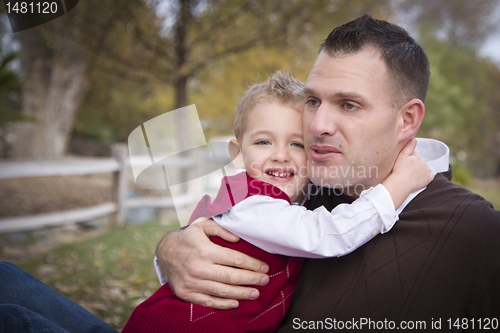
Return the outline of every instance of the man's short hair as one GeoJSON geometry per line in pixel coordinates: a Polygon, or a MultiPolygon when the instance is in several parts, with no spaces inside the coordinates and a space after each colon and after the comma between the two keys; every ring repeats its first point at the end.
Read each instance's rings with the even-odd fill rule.
{"type": "MultiPolygon", "coordinates": [[[[275,101],[284,104],[294,106],[299,102],[304,101],[304,83],[299,80],[294,78],[288,71],[278,71],[268,78],[267,83],[257,83],[251,86],[244,94],[238,102],[235,112],[234,125],[234,132],[238,141],[240,141],[245,129],[248,116],[252,109],[259,103],[269,103],[275,101]]],[[[300,107],[299,111],[303,111],[300,107]]]]}
{"type": "Polygon", "coordinates": [[[394,105],[399,106],[416,97],[425,103],[430,78],[429,61],[424,51],[403,28],[385,21],[377,20],[367,14],[357,19],[336,28],[331,32],[321,45],[320,50],[325,52],[330,56],[334,57],[342,55],[355,53],[367,46],[372,47],[380,51],[382,57],[394,79],[395,90],[394,95],[394,105]]]}

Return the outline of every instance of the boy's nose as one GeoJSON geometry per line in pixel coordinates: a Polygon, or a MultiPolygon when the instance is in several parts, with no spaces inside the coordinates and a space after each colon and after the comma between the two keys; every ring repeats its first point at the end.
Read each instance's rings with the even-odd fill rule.
{"type": "Polygon", "coordinates": [[[273,155],[273,160],[274,160],[281,163],[284,162],[288,162],[290,159],[290,155],[288,149],[285,147],[277,147],[274,152],[273,155]]]}

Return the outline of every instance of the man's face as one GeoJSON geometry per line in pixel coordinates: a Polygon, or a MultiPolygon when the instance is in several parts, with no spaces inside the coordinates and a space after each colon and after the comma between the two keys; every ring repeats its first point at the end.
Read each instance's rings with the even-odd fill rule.
{"type": "Polygon", "coordinates": [[[356,53],[333,57],[321,51],[313,66],[305,86],[306,104],[304,110],[304,135],[306,142],[305,147],[309,163],[309,178],[318,185],[345,189],[345,194],[357,196],[349,192],[355,190],[358,194],[363,190],[379,183],[389,175],[396,157],[401,147],[397,141],[397,133],[401,123],[398,110],[393,104],[393,91],[387,68],[378,51],[367,47],[356,53]]]}

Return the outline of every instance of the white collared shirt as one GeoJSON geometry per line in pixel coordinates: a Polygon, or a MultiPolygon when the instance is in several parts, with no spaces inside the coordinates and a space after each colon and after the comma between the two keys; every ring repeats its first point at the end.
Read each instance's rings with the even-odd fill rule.
{"type": "MultiPolygon", "coordinates": [[[[393,202],[387,190],[381,184],[370,189],[363,191],[359,198],[351,204],[340,204],[329,213],[323,206],[311,211],[301,206],[291,206],[286,201],[265,196],[258,195],[247,198],[223,214],[212,217],[219,225],[252,244],[268,252],[290,256],[317,258],[340,256],[350,253],[373,238],[376,234],[388,232],[398,219],[398,214],[402,212],[408,203],[425,188],[410,194],[398,209],[394,210],[393,202]]],[[[436,140],[418,138],[416,149],[432,170],[436,173],[447,171],[449,166],[449,148],[443,143],[436,140]]],[[[161,272],[155,256],[155,268],[161,284],[166,283],[166,278],[161,272]]]]}

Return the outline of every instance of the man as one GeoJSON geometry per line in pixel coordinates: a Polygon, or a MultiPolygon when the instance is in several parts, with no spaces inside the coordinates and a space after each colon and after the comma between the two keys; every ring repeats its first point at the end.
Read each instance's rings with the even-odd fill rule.
{"type": "MultiPolygon", "coordinates": [[[[340,258],[307,260],[290,309],[279,331],[287,331],[299,328],[348,328],[373,329],[414,328],[431,330],[437,328],[471,330],[500,314],[500,249],[497,239],[500,234],[500,214],[485,199],[449,182],[451,171],[445,172],[448,166],[447,160],[438,158],[436,162],[441,172],[427,188],[412,199],[400,215],[400,220],[391,232],[377,238],[348,256],[340,258]]],[[[333,30],[324,42],[306,83],[305,94],[307,100],[303,115],[306,150],[310,164],[309,176],[315,184],[343,190],[344,196],[327,190],[311,197],[305,205],[312,210],[322,204],[331,209],[335,204],[352,201],[361,190],[378,184],[389,175],[398,152],[417,131],[425,113],[424,103],[430,75],[427,57],[419,45],[400,27],[364,16],[333,30]],[[375,166],[377,172],[366,172],[375,166]]],[[[186,301],[224,309],[237,308],[237,299],[257,299],[257,289],[242,285],[265,285],[268,281],[266,264],[233,251],[215,246],[208,241],[206,235],[217,235],[227,240],[238,239],[213,223],[206,221],[167,235],[159,244],[157,254],[161,269],[167,276],[176,295],[186,301]]],[[[433,155],[438,145],[425,153],[433,155]]]]}

